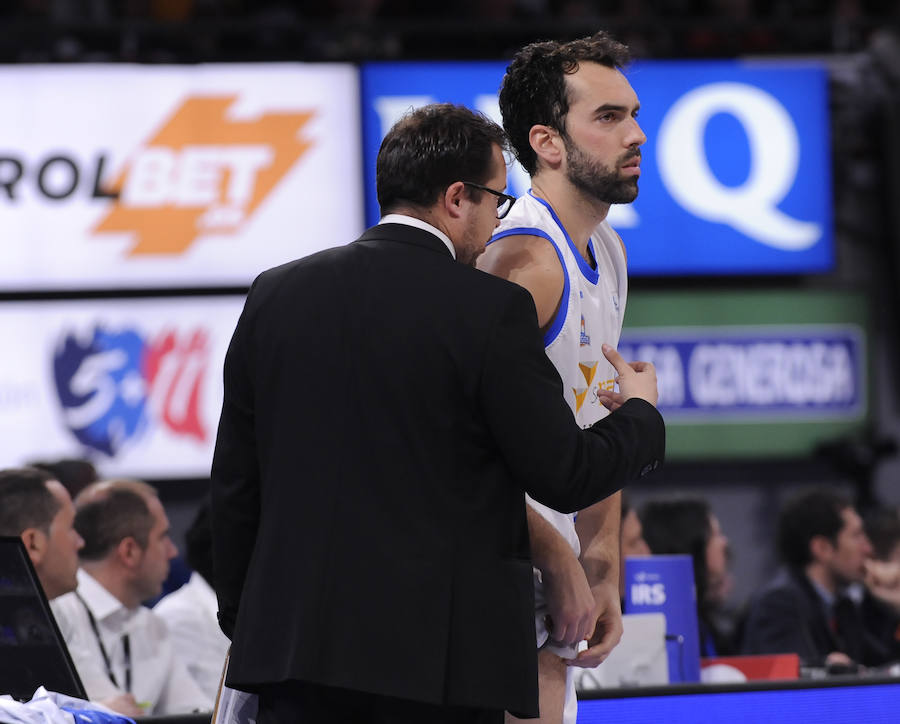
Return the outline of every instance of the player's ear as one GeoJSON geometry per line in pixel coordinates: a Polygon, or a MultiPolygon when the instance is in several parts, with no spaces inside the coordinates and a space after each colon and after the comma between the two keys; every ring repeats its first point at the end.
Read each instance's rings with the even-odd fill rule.
{"type": "Polygon", "coordinates": [[[565,146],[562,138],[558,132],[549,126],[541,124],[537,124],[530,129],[529,136],[529,143],[539,160],[551,167],[557,167],[561,164],[565,154],[565,146]]]}

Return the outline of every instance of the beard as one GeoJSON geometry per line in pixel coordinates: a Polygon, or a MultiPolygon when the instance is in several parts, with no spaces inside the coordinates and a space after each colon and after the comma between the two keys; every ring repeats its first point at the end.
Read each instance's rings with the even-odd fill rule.
{"type": "MultiPolygon", "coordinates": [[[[588,196],[604,203],[613,204],[631,203],[638,196],[638,177],[620,177],[618,167],[610,170],[599,162],[590,158],[576,145],[569,140],[566,144],[567,178],[574,186],[588,196]]],[[[640,151],[632,150],[625,154],[619,163],[625,163],[632,159],[640,157],[640,151]]]]}

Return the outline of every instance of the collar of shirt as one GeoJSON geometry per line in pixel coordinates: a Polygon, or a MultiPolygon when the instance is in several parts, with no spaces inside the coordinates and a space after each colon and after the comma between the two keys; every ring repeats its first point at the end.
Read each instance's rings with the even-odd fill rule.
{"type": "Polygon", "coordinates": [[[446,234],[430,224],[420,219],[402,214],[388,214],[380,219],[379,224],[393,223],[409,225],[429,232],[441,239],[447,247],[454,259],[456,259],[456,255],[455,248],[450,239],[446,234]]]}
{"type": "Polygon", "coordinates": [[[131,612],[99,582],[80,567],[77,572],[78,584],[77,593],[89,608],[97,621],[102,624],[104,628],[113,632],[124,633],[127,625],[132,616],[131,612]]]}
{"type": "Polygon", "coordinates": [[[808,580],[824,604],[827,611],[831,611],[832,608],[836,600],[836,595],[832,593],[822,586],[816,581],[810,578],[808,580]]]}

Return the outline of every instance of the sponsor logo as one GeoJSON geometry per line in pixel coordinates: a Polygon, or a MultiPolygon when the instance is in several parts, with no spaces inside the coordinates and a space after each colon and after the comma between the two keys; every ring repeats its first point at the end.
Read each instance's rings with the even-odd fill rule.
{"type": "Polygon", "coordinates": [[[65,425],[78,441],[87,448],[113,457],[129,444],[143,436],[150,428],[160,426],[173,436],[191,438],[204,443],[210,436],[200,414],[202,385],[208,369],[210,356],[207,331],[199,329],[184,333],[167,330],[148,340],[135,329],[110,330],[98,324],[88,336],[69,333],[63,335],[54,353],[53,365],[55,385],[65,425]]]}
{"type": "Polygon", "coordinates": [[[663,605],[667,599],[664,583],[636,583],[631,585],[631,603],[635,605],[652,605],[656,606],[663,605]]]}
{"type": "Polygon", "coordinates": [[[580,347],[591,346],[591,340],[590,336],[586,333],[585,326],[585,319],[583,313],[581,316],[580,325],[581,329],[580,334],[580,347]]]}
{"type": "Polygon", "coordinates": [[[236,95],[188,98],[128,162],[113,184],[113,205],[92,229],[96,233],[129,233],[135,241],[128,255],[179,254],[188,249],[199,237],[209,234],[233,234],[249,219],[275,187],[313,143],[301,134],[314,112],[266,113],[250,120],[229,118],[229,110],[237,99],[236,95]]]}

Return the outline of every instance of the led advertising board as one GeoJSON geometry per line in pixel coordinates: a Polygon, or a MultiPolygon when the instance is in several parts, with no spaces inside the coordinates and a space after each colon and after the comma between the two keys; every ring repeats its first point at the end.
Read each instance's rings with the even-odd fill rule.
{"type": "Polygon", "coordinates": [[[862,294],[806,291],[772,291],[768,292],[635,292],[630,294],[619,350],[626,359],[649,360],[656,366],[660,393],[659,406],[667,424],[667,459],[804,456],[822,442],[861,430],[869,417],[869,368],[867,307],[862,294]]]}
{"type": "Polygon", "coordinates": [[[16,466],[37,459],[88,457],[105,476],[134,476],[154,478],[208,477],[222,400],[222,369],[225,353],[244,301],[240,296],[67,301],[5,302],[0,306],[0,338],[16,341],[16,354],[0,355],[0,467],[16,466]]]}
{"type": "MultiPolygon", "coordinates": [[[[608,218],[627,244],[631,275],[671,275],[790,274],[824,272],[834,265],[827,86],[825,66],[809,62],[736,62],[643,61],[628,69],[628,76],[641,101],[639,121],[649,140],[644,144],[639,196],[633,204],[613,206],[608,218]]],[[[375,223],[379,217],[374,188],[374,160],[383,134],[407,109],[431,102],[450,102],[466,105],[500,121],[497,93],[506,63],[372,63],[361,69],[367,223],[375,223]]],[[[529,177],[517,163],[509,171],[509,189],[518,196],[530,188],[529,177]]]]}
{"type": "Polygon", "coordinates": [[[900,684],[895,680],[876,679],[871,681],[863,677],[837,677],[814,682],[754,682],[728,690],[724,687],[707,686],[704,692],[680,693],[677,688],[668,689],[663,695],[657,691],[649,695],[623,697],[614,693],[610,696],[579,701],[577,724],[606,724],[611,721],[621,724],[642,724],[659,721],[669,724],[756,724],[761,721],[770,724],[792,724],[803,721],[821,724],[845,724],[852,721],[864,721],[868,724],[893,724],[899,712],[900,684]]]}
{"type": "Polygon", "coordinates": [[[0,134],[0,291],[248,285],[261,270],[356,237],[364,226],[360,182],[360,140],[358,72],[354,65],[237,64],[184,66],[17,66],[0,69],[0,96],[4,98],[0,134]]]}

